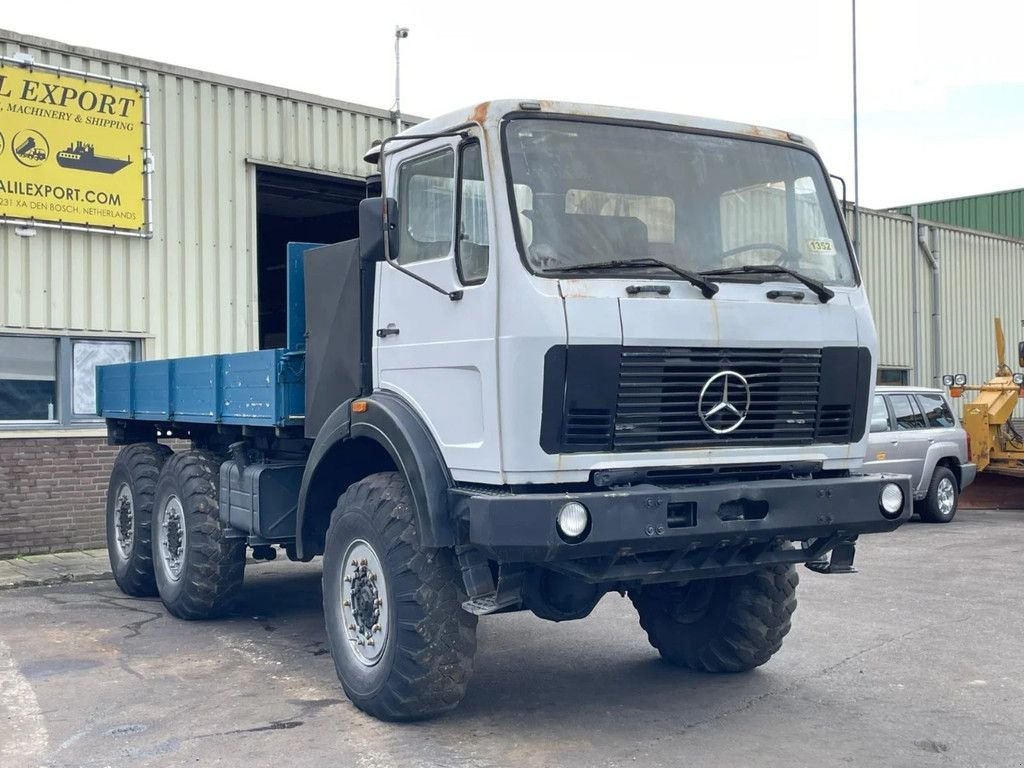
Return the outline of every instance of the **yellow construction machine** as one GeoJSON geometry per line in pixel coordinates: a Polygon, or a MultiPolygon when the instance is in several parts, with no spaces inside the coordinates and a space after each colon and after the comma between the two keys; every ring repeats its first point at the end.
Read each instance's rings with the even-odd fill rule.
{"type": "MultiPolygon", "coordinates": [[[[969,385],[965,374],[945,375],[941,381],[953,398],[959,398],[966,392],[978,392],[976,399],[964,403],[962,421],[968,437],[968,451],[971,461],[977,465],[977,470],[1020,477],[1024,477],[1024,438],[1013,425],[1012,418],[1018,399],[1024,395],[1024,373],[1014,373],[1006,363],[1005,340],[1001,319],[995,318],[995,331],[998,366],[996,373],[989,381],[980,385],[969,385]]],[[[1024,369],[1024,341],[1018,345],[1019,364],[1024,369]]]]}

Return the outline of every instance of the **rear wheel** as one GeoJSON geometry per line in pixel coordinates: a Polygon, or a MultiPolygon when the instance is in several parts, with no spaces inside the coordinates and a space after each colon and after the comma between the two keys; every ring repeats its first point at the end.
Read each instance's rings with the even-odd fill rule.
{"type": "Polygon", "coordinates": [[[944,466],[937,466],[934,471],[929,488],[928,494],[920,510],[921,520],[932,523],[948,523],[954,519],[958,505],[959,491],[955,475],[950,469],[944,466]]]}
{"type": "Polygon", "coordinates": [[[106,506],[106,537],[108,554],[114,579],[121,591],[130,596],[153,596],[157,594],[152,561],[151,536],[152,511],[157,480],[162,466],[172,452],[168,447],[155,443],[138,443],[127,446],[121,450],[114,462],[108,487],[106,506]]]}
{"type": "Polygon", "coordinates": [[[162,600],[171,614],[188,620],[214,618],[229,610],[243,582],[246,550],[246,541],[241,538],[229,538],[219,518],[218,487],[220,459],[212,453],[194,450],[173,455],[163,466],[157,485],[153,517],[152,553],[157,586],[162,600]]]}
{"type": "Polygon", "coordinates": [[[784,638],[791,628],[791,618],[797,604],[795,593],[799,578],[794,566],[776,566],[740,576],[692,581],[685,584],[652,585],[629,593],[650,642],[668,662],[704,672],[743,672],[764,664],[780,649],[784,638]]]}
{"type": "Polygon", "coordinates": [[[413,502],[405,482],[397,472],[375,474],[351,485],[339,499],[326,536],[323,571],[324,618],[337,673],[347,695],[358,708],[385,720],[423,719],[454,708],[463,698],[471,673],[476,644],[476,617],[464,611],[461,575],[449,550],[423,551],[418,547],[413,502]]]}

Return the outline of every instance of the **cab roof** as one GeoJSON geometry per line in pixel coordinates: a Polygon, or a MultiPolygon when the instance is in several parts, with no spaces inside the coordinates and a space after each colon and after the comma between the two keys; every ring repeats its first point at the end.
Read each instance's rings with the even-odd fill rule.
{"type": "Polygon", "coordinates": [[[554,114],[650,123],[680,128],[688,128],[784,142],[814,149],[813,143],[799,135],[782,130],[741,123],[656,111],[561,101],[511,99],[484,102],[439,116],[417,124],[404,131],[402,135],[442,133],[472,123],[488,128],[496,127],[503,118],[512,113],[554,114]]]}

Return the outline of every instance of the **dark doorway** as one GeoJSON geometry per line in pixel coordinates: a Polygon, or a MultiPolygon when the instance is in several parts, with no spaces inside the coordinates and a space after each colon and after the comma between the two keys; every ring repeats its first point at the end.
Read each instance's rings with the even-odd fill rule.
{"type": "Polygon", "coordinates": [[[358,237],[358,203],[365,195],[364,183],[330,176],[269,168],[257,168],[256,173],[258,315],[259,349],[285,347],[287,295],[286,245],[290,242],[334,243],[358,237]]]}

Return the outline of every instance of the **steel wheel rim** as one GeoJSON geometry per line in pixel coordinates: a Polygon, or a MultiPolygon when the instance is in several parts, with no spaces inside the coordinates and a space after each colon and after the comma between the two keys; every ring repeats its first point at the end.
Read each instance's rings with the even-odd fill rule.
{"type": "Polygon", "coordinates": [[[953,511],[954,501],[954,490],[952,482],[947,478],[943,477],[939,482],[936,491],[937,505],[939,510],[943,516],[947,516],[953,511]]]}
{"type": "Polygon", "coordinates": [[[362,665],[370,667],[378,663],[386,650],[389,628],[386,577],[379,558],[371,545],[363,539],[356,539],[347,547],[341,570],[341,598],[342,618],[346,634],[348,652],[362,665]]]}
{"type": "Polygon", "coordinates": [[[122,483],[117,489],[115,496],[114,509],[114,539],[115,547],[120,558],[126,560],[130,558],[134,547],[134,501],[132,492],[128,483],[122,483]]]}
{"type": "Polygon", "coordinates": [[[170,496],[160,510],[158,539],[160,558],[171,581],[177,582],[181,577],[183,569],[187,544],[187,529],[183,507],[177,496],[170,496]]]}

